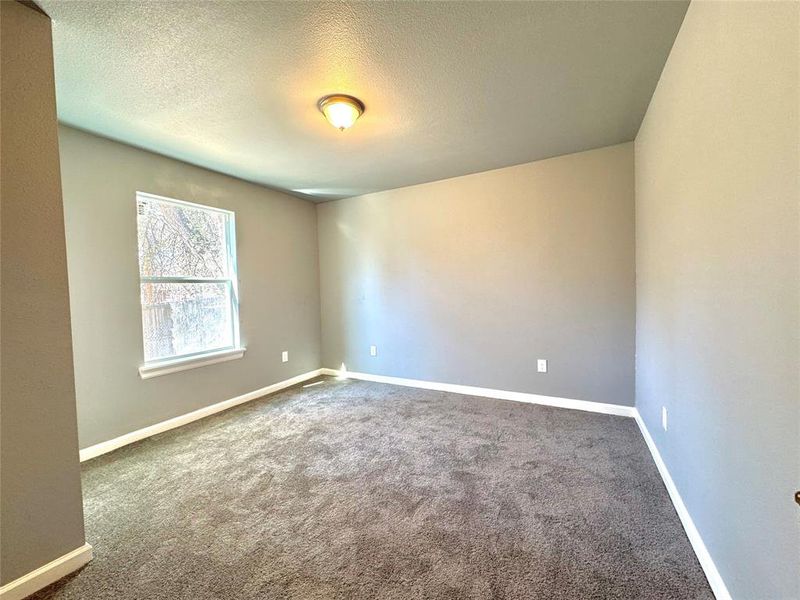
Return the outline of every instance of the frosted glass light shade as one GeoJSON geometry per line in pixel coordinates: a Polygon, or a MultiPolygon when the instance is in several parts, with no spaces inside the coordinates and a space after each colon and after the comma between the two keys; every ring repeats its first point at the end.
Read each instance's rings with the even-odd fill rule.
{"type": "Polygon", "coordinates": [[[352,126],[364,111],[364,106],[362,102],[356,98],[346,95],[337,94],[324,97],[317,103],[320,110],[326,118],[333,126],[342,131],[352,126]]]}

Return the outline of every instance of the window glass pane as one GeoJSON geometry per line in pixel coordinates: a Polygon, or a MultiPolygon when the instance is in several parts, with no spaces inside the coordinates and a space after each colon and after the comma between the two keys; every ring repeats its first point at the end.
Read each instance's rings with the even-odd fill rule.
{"type": "Polygon", "coordinates": [[[232,307],[229,283],[141,283],[141,293],[145,362],[176,356],[232,347],[234,343],[232,324],[232,307]]]}
{"type": "Polygon", "coordinates": [[[227,217],[226,213],[139,197],[138,204],[138,237],[140,273],[142,277],[226,278],[228,274],[228,265],[226,239],[227,217]]]}

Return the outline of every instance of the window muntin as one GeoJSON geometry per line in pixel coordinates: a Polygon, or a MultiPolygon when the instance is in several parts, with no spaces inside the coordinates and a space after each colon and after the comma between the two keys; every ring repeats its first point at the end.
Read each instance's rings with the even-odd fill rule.
{"type": "Polygon", "coordinates": [[[137,197],[137,217],[142,319],[145,364],[190,357],[239,347],[234,213],[223,210],[138,192],[137,197]]]}

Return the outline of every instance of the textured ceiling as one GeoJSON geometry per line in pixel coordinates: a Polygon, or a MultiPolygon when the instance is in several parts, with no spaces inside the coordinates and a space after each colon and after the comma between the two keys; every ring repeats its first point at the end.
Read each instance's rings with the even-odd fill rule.
{"type": "Polygon", "coordinates": [[[687,7],[688,2],[384,2],[380,3],[244,2],[98,2],[42,0],[41,5],[53,17],[58,109],[61,122],[186,161],[320,201],[456,176],[632,140],[636,134],[687,7]],[[333,92],[351,93],[364,101],[367,111],[351,130],[341,133],[330,126],[316,109],[317,98],[333,92]]]}

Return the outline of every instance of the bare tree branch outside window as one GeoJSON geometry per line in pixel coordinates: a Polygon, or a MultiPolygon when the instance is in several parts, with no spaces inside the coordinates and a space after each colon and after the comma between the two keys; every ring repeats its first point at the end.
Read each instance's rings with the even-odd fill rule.
{"type": "Polygon", "coordinates": [[[162,198],[140,193],[137,197],[138,238],[145,363],[149,362],[231,348],[238,344],[236,316],[235,248],[232,212],[162,198]]]}

